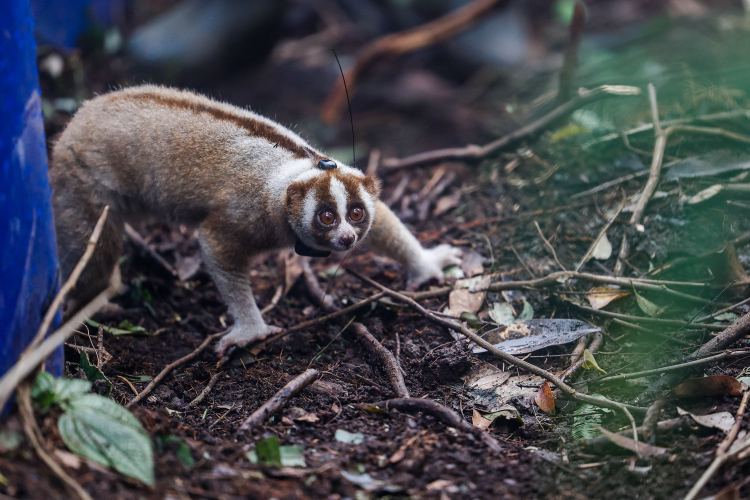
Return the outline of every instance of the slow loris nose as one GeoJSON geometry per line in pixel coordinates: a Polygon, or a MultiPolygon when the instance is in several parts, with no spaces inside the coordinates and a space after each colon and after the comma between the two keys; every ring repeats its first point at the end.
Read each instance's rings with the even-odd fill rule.
{"type": "Polygon", "coordinates": [[[341,236],[340,235],[339,241],[340,243],[348,248],[349,247],[354,243],[355,237],[353,234],[346,234],[341,236]]]}

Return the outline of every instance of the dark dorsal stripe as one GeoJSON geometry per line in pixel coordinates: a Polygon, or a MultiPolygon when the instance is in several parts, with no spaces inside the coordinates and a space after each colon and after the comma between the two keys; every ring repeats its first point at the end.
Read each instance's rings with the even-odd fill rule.
{"type": "Polygon", "coordinates": [[[160,95],[156,93],[147,92],[139,94],[121,94],[115,97],[119,99],[131,98],[150,101],[171,108],[188,110],[197,113],[206,113],[219,120],[231,122],[255,136],[263,138],[276,146],[281,147],[289,151],[297,158],[314,158],[317,154],[313,149],[307,146],[301,145],[285,135],[278,132],[275,127],[254,118],[237,115],[218,108],[188,99],[181,99],[160,95]]]}

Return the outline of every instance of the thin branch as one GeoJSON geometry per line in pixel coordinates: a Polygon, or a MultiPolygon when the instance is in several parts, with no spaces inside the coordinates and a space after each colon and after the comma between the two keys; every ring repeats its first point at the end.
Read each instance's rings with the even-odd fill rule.
{"type": "Polygon", "coordinates": [[[394,291],[350,269],[346,269],[353,275],[383,291],[390,296],[403,302],[430,320],[464,335],[493,354],[510,364],[519,367],[545,379],[555,385],[566,397],[598,406],[621,410],[626,414],[633,425],[635,423],[629,410],[644,413],[647,409],[623,404],[606,399],[581,394],[552,373],[518,358],[499,349],[476,334],[472,329],[461,323],[439,316],[426,309],[414,300],[400,293],[394,291]]]}
{"type": "Polygon", "coordinates": [[[607,97],[640,95],[641,91],[636,87],[612,85],[605,85],[589,90],[582,88],[578,90],[578,95],[566,103],[556,108],[546,115],[510,133],[483,146],[471,145],[464,147],[437,150],[421,153],[401,159],[391,158],[382,161],[381,165],[393,172],[398,169],[420,166],[425,164],[451,160],[466,161],[477,161],[500,151],[523,139],[534,135],[551,124],[567,116],[575,110],[584,105],[607,97]]]}
{"type": "Polygon", "coordinates": [[[571,196],[570,199],[575,199],[591,195],[615,186],[633,179],[649,175],[649,170],[643,170],[641,171],[626,175],[606,182],[588,190],[576,194],[571,196]]]}
{"type": "Polygon", "coordinates": [[[400,398],[411,398],[398,363],[394,355],[372,336],[364,325],[356,322],[352,324],[352,330],[362,344],[370,353],[378,358],[385,369],[390,381],[395,394],[400,398]]]}
{"type": "Polygon", "coordinates": [[[603,317],[620,319],[626,321],[646,323],[662,325],[670,327],[685,327],[689,326],[695,329],[705,329],[713,331],[719,331],[725,329],[720,325],[707,324],[678,320],[674,320],[635,316],[594,309],[589,307],[579,305],[570,302],[570,305],[582,311],[595,315],[603,317]]]}
{"type": "Polygon", "coordinates": [[[371,411],[375,408],[382,410],[397,410],[406,413],[416,413],[421,412],[432,416],[448,426],[476,436],[491,450],[498,454],[502,452],[502,448],[496,439],[495,439],[488,433],[478,428],[474,427],[470,424],[454,411],[441,404],[431,400],[420,398],[400,398],[368,404],[359,404],[354,406],[362,410],[371,411]]]}
{"type": "Polygon", "coordinates": [[[568,271],[560,262],[557,256],[556,252],[554,248],[544,235],[537,221],[535,219],[534,223],[537,230],[544,243],[551,251],[555,261],[560,268],[564,271],[568,271]]]}
{"type": "Polygon", "coordinates": [[[47,311],[41,324],[34,338],[29,344],[25,351],[29,351],[35,348],[41,343],[55,318],[63,302],[69,293],[75,286],[78,280],[88,263],[94,251],[105,224],[109,210],[109,206],[105,206],[91,234],[84,252],[68,278],[59,290],[47,311]]]}
{"type": "Polygon", "coordinates": [[[17,393],[18,399],[18,404],[25,434],[40,459],[51,469],[54,474],[66,487],[72,496],[78,500],[92,500],[92,498],[84,488],[68,474],[64,470],[53,458],[44,447],[41,432],[37,424],[35,419],[31,401],[31,390],[28,382],[24,382],[19,385],[17,393]]]}
{"type": "MultiPolygon", "coordinates": [[[[391,352],[372,336],[368,330],[363,324],[356,322],[351,325],[351,330],[357,338],[360,343],[374,356],[379,359],[390,381],[393,392],[399,397],[410,397],[407,387],[398,363],[391,352]]],[[[339,310],[339,308],[320,286],[316,277],[310,268],[309,264],[303,264],[303,269],[305,281],[309,291],[317,303],[326,310],[331,311],[339,310]]]]}
{"type": "Polygon", "coordinates": [[[269,304],[261,309],[261,314],[266,314],[272,310],[276,307],[280,299],[283,294],[284,288],[284,284],[277,286],[276,290],[269,304]]]}
{"type": "MultiPolygon", "coordinates": [[[[565,281],[577,279],[599,284],[615,285],[627,288],[667,293],[680,298],[704,303],[709,301],[701,298],[671,290],[666,286],[682,286],[700,288],[713,288],[708,284],[704,283],[669,281],[601,275],[571,271],[552,272],[546,276],[530,280],[514,281],[502,281],[491,284],[486,290],[482,289],[475,291],[489,291],[498,292],[507,290],[538,289],[556,286],[565,281]]],[[[416,300],[422,300],[447,295],[454,289],[451,285],[423,292],[406,292],[405,295],[416,300]]]]}
{"type": "Polygon", "coordinates": [[[669,134],[673,129],[662,130],[659,119],[658,108],[656,97],[656,92],[653,84],[649,83],[648,88],[649,98],[656,139],[653,156],[648,179],[634,210],[629,223],[636,224],[640,222],[648,202],[657,186],[660,176],[666,142],[669,134]]]}
{"type": "MultiPolygon", "coordinates": [[[[310,266],[309,259],[305,258],[300,261],[303,272],[303,278],[307,288],[315,302],[326,312],[332,312],[339,309],[334,302],[333,297],[327,293],[327,291],[322,289],[315,275],[310,266]]],[[[331,283],[335,278],[335,276],[331,278],[331,283]]]]}
{"type": "Polygon", "coordinates": [[[203,401],[212,390],[218,382],[219,378],[222,373],[222,369],[229,359],[229,356],[223,356],[217,364],[216,371],[212,376],[209,381],[205,388],[199,393],[199,395],[186,405],[185,409],[191,409],[195,407],[203,401]]]}
{"type": "Polygon", "coordinates": [[[690,358],[696,359],[703,357],[714,351],[723,350],[740,338],[750,333],[750,312],[741,317],[734,323],[693,353],[690,358]]]}
{"type": "MultiPolygon", "coordinates": [[[[697,121],[706,121],[731,119],[741,117],[750,118],[750,110],[733,110],[735,111],[722,112],[694,117],[666,120],[661,122],[661,126],[668,126],[685,124],[697,121]]],[[[582,146],[583,149],[587,149],[592,146],[605,142],[616,140],[623,136],[629,136],[639,133],[651,131],[654,127],[653,123],[648,123],[623,132],[615,132],[590,141],[582,146]]]]}
{"type": "Polygon", "coordinates": [[[488,14],[499,4],[501,0],[474,0],[455,10],[427,23],[399,32],[386,35],[371,42],[360,50],[353,65],[346,70],[344,79],[337,80],[321,107],[320,114],[324,121],[330,124],[336,121],[347,104],[345,80],[348,84],[350,97],[355,95],[358,81],[367,70],[377,61],[394,57],[435,44],[451,37],[467,29],[480,19],[488,14]]]}
{"type": "Polygon", "coordinates": [[[134,228],[127,223],[124,223],[124,232],[136,246],[152,258],[168,272],[175,277],[179,277],[179,274],[169,262],[168,262],[153,248],[146,241],[134,228]]]}
{"type": "Polygon", "coordinates": [[[707,321],[713,318],[726,312],[729,312],[737,308],[750,302],[750,297],[737,303],[725,308],[719,310],[711,314],[698,319],[695,321],[702,322],[707,321]]]}
{"type": "Polygon", "coordinates": [[[252,347],[251,352],[256,356],[265,346],[274,341],[284,337],[294,332],[324,323],[338,317],[355,311],[365,305],[378,300],[387,294],[380,292],[369,297],[357,303],[324,316],[303,322],[293,326],[280,332],[252,347]]]}
{"type": "MultiPolygon", "coordinates": [[[[582,367],[585,360],[583,354],[583,349],[581,352],[576,358],[572,365],[560,376],[561,380],[565,380],[573,376],[582,367]]],[[[595,332],[594,337],[589,346],[588,349],[591,354],[595,354],[603,341],[603,334],[599,331],[595,332]]]]}
{"type": "Polygon", "coordinates": [[[607,221],[603,228],[600,231],[597,237],[593,242],[576,267],[574,271],[578,272],[582,266],[586,263],[593,253],[601,240],[605,236],[607,231],[623,210],[625,206],[625,199],[623,201],[611,218],[607,221]]]}
{"type": "Polygon", "coordinates": [[[728,459],[733,455],[741,451],[745,447],[733,453],[727,453],[739,430],[745,411],[750,391],[745,391],[736,415],[734,424],[732,428],[717,450],[715,458],[688,493],[683,500],[694,500],[709,480],[728,459]]]}
{"type": "Polygon", "coordinates": [[[725,359],[729,359],[737,357],[742,357],[750,355],[750,351],[746,350],[740,351],[731,351],[708,357],[673,365],[669,365],[664,367],[637,372],[603,377],[596,380],[597,383],[602,382],[608,382],[616,380],[623,380],[642,377],[650,375],[659,375],[666,372],[684,369],[711,363],[725,359]]]}
{"type": "Polygon", "coordinates": [[[30,375],[37,367],[75,332],[83,321],[91,316],[108,303],[109,299],[119,293],[119,287],[108,287],[54,332],[48,336],[34,349],[30,351],[27,349],[12,368],[6,372],[0,380],[0,408],[4,408],[10,396],[21,381],[30,375]]]}
{"type": "Polygon", "coordinates": [[[148,396],[159,383],[175,369],[198,356],[204,350],[205,350],[212,341],[219,338],[229,332],[229,329],[221,332],[210,335],[193,351],[187,355],[169,364],[155,377],[151,381],[137,396],[127,403],[126,408],[130,408],[139,403],[147,396],[148,396]]]}
{"type": "Polygon", "coordinates": [[[237,432],[237,437],[250,429],[263,424],[264,421],[278,412],[288,403],[290,399],[296,395],[306,387],[319,378],[320,374],[316,369],[308,369],[293,379],[271,398],[247,418],[240,427],[237,432]]]}

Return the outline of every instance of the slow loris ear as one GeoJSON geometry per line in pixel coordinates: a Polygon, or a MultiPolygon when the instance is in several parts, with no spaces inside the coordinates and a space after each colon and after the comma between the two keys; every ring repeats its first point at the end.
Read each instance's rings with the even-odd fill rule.
{"type": "Polygon", "coordinates": [[[294,215],[299,216],[302,212],[306,188],[304,184],[300,183],[292,183],[287,189],[286,193],[285,208],[288,216],[294,215]]]}
{"type": "Polygon", "coordinates": [[[381,183],[380,179],[376,177],[371,175],[367,175],[363,182],[363,187],[373,198],[378,199],[380,195],[381,189],[381,183]]]}

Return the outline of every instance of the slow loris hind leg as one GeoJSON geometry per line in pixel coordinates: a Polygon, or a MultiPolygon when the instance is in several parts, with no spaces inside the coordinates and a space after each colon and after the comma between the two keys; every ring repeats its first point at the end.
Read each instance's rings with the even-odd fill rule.
{"type": "Polygon", "coordinates": [[[199,239],[207,268],[231,314],[235,320],[230,332],[221,339],[216,348],[216,352],[221,356],[228,347],[235,345],[242,346],[259,341],[282,329],[266,324],[255,302],[249,277],[249,267],[250,257],[241,244],[221,232],[214,232],[210,228],[200,228],[199,239]]]}

